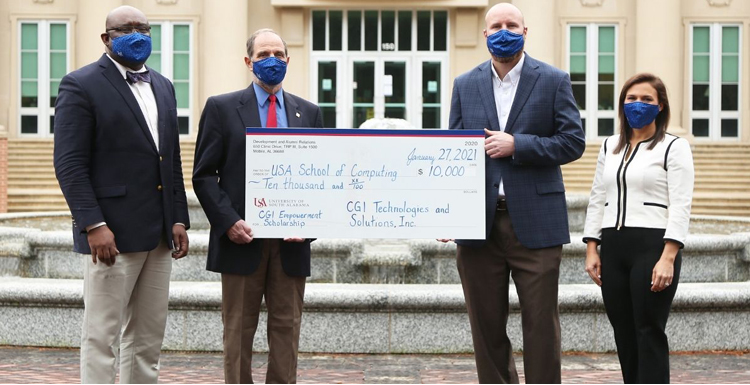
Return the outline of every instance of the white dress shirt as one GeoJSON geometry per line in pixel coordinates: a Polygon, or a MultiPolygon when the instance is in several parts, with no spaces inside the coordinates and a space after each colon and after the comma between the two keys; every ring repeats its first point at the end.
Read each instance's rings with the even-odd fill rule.
{"type": "MultiPolygon", "coordinates": [[[[154,94],[150,84],[143,82],[137,82],[132,84],[128,83],[129,87],[135,98],[142,112],[156,146],[157,152],[159,149],[158,116],[158,110],[154,94]]],[[[117,62],[107,54],[108,58],[113,62],[123,77],[127,82],[127,73],[128,71],[140,73],[145,72],[148,70],[144,65],[140,70],[133,71],[117,62]]]]}
{"type": "MultiPolygon", "coordinates": [[[[496,107],[500,130],[504,132],[506,127],[509,115],[517,90],[525,58],[525,53],[523,53],[518,63],[501,79],[497,73],[493,65],[491,65],[493,77],[492,75],[494,98],[496,107]]],[[[505,197],[503,180],[501,176],[498,195],[501,197],[505,197]]]]}

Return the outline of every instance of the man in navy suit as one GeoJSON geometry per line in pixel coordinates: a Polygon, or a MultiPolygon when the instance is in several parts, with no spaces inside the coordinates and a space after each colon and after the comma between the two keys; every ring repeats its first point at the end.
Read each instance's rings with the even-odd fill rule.
{"type": "Polygon", "coordinates": [[[521,304],[525,379],[527,383],[557,383],[561,382],[560,351],[560,330],[557,303],[559,269],[562,245],[570,241],[565,197],[560,165],[577,160],[585,149],[584,135],[568,75],[564,72],[532,58],[522,51],[527,32],[521,11],[509,3],[499,3],[487,12],[484,34],[492,58],[455,79],[450,114],[450,129],[486,129],[486,241],[458,240],[457,263],[469,314],[479,380],[483,383],[518,383],[518,377],[506,328],[509,311],[509,277],[512,276],[521,304]]]}
{"type": "Polygon", "coordinates": [[[144,14],[133,7],[123,6],[112,10],[106,19],[106,31],[100,35],[106,51],[99,60],[67,75],[62,79],[56,103],[54,161],[56,175],[73,217],[74,251],[92,256],[84,260],[84,316],[81,346],[81,382],[86,383],[115,383],[117,357],[119,353],[121,383],[157,383],[160,351],[165,330],[172,258],[181,258],[188,253],[188,209],[182,174],[174,88],[168,79],[143,65],[151,52],[150,27],[144,14]]]}
{"type": "Polygon", "coordinates": [[[247,40],[245,64],[255,75],[254,83],[243,90],[211,97],[207,101],[201,119],[196,148],[193,178],[194,189],[211,225],[207,269],[221,274],[225,382],[230,383],[249,383],[253,382],[251,365],[253,342],[259,319],[261,303],[264,296],[268,313],[267,332],[269,350],[266,383],[296,383],[297,357],[306,276],[310,276],[310,241],[299,238],[271,239],[254,239],[253,229],[245,222],[245,197],[246,127],[322,127],[322,114],[317,106],[283,90],[282,84],[289,61],[286,44],[280,36],[270,29],[260,29],[247,40]]]}

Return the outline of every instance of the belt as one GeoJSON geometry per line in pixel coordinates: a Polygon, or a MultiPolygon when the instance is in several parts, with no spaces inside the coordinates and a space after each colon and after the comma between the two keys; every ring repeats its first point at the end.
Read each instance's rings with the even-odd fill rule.
{"type": "Polygon", "coordinates": [[[496,206],[496,210],[499,211],[506,211],[507,209],[507,202],[505,198],[499,198],[497,201],[496,206]]]}

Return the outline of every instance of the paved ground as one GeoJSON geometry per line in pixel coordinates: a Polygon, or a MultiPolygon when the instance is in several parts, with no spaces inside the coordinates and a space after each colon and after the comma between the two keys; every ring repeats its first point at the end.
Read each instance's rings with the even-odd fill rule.
{"type": "MultiPolygon", "coordinates": [[[[298,383],[477,383],[475,368],[472,355],[372,355],[350,354],[300,354],[298,383]]],[[[56,349],[0,347],[0,383],[79,383],[78,349],[56,349]]],[[[750,352],[698,352],[673,354],[671,358],[672,383],[750,383],[750,352]]],[[[221,353],[183,353],[169,352],[162,355],[161,383],[223,383],[221,353]]],[[[565,354],[563,358],[563,383],[622,383],[616,356],[611,354],[565,354]]],[[[254,361],[256,382],[263,382],[267,355],[258,353],[254,361]]],[[[517,356],[516,361],[522,371],[522,356],[517,356]]]]}

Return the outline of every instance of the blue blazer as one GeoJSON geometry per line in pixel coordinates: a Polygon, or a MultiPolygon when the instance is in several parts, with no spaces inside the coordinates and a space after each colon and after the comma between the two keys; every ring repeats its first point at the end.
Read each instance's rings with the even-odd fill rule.
{"type": "MultiPolygon", "coordinates": [[[[262,243],[256,240],[248,244],[236,244],[229,239],[225,232],[237,221],[245,218],[246,127],[260,127],[261,124],[255,92],[252,85],[243,90],[211,97],[207,101],[202,114],[196,146],[193,174],[193,184],[195,192],[211,225],[207,263],[207,270],[222,273],[249,275],[256,271],[261,261],[262,243]]],[[[322,117],[319,107],[294,95],[284,92],[284,107],[289,127],[310,127],[323,128],[322,117]]],[[[282,242],[280,250],[282,267],[288,276],[310,276],[310,241],[302,242],[282,242]]]]}
{"type": "Polygon", "coordinates": [[[90,254],[85,227],[105,221],[114,234],[118,250],[123,253],[147,251],[156,249],[162,235],[166,235],[167,245],[172,246],[172,226],[179,221],[189,227],[188,211],[181,164],[175,94],[171,81],[151,69],[152,86],[158,110],[159,151],[156,147],[141,110],[127,83],[115,65],[105,54],[98,61],[68,74],[62,79],[55,108],[54,131],[54,163],[56,175],[73,217],[74,248],[76,252],[90,254]]]}
{"type": "MultiPolygon", "coordinates": [[[[585,139],[579,112],[575,102],[569,77],[566,73],[526,55],[517,90],[509,115],[505,131],[514,136],[515,152],[513,157],[494,159],[486,156],[486,228],[488,237],[494,221],[499,184],[502,177],[510,217],[516,236],[525,247],[533,249],[562,245],[570,242],[565,192],[560,166],[580,158],[585,148],[585,139]]],[[[488,129],[499,132],[499,125],[493,90],[491,61],[487,61],[455,79],[452,97],[449,124],[450,129],[488,129]]],[[[456,240],[459,245],[481,247],[485,240],[456,240]]]]}

